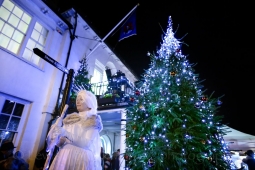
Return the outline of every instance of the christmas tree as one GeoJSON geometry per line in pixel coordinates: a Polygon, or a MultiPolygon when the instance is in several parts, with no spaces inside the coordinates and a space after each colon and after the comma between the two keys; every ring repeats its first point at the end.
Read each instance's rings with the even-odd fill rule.
{"type": "Polygon", "coordinates": [[[87,91],[92,91],[90,83],[90,79],[88,77],[88,67],[86,57],[85,57],[79,62],[81,63],[80,67],[74,77],[74,80],[72,89],[72,93],[76,93],[81,90],[84,89],[89,90],[87,91]]]}
{"type": "Polygon", "coordinates": [[[70,110],[76,109],[75,102],[77,94],[79,91],[85,89],[92,92],[91,84],[90,83],[90,79],[88,77],[88,67],[86,57],[85,57],[80,61],[79,61],[81,65],[80,66],[76,73],[75,73],[72,86],[70,99],[69,106],[69,110],[72,109],[70,110]]]}
{"type": "Polygon", "coordinates": [[[141,87],[137,88],[133,96],[129,99],[134,102],[132,107],[127,108],[127,118],[132,121],[128,122],[126,128],[126,153],[125,157],[129,168],[133,170],[153,169],[154,170],[188,170],[203,169],[207,170],[214,169],[230,169],[229,156],[228,151],[223,139],[224,131],[221,123],[222,117],[215,114],[221,103],[219,98],[216,99],[211,96],[205,95],[197,74],[194,73],[194,65],[190,64],[185,55],[183,55],[180,47],[181,43],[174,36],[171,18],[170,16],[168,28],[160,48],[155,55],[148,53],[151,59],[150,67],[145,72],[143,76],[143,83],[141,87]]]}

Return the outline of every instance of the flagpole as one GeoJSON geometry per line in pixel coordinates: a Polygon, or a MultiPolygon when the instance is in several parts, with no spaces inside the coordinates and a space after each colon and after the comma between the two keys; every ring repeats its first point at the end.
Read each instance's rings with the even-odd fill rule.
{"type": "Polygon", "coordinates": [[[99,48],[99,45],[103,42],[104,42],[105,39],[119,26],[123,20],[125,20],[128,16],[129,15],[139,6],[139,2],[124,18],[108,33],[105,37],[101,40],[100,41],[90,52],[86,57],[90,56],[97,48],[98,46],[99,48]]]}

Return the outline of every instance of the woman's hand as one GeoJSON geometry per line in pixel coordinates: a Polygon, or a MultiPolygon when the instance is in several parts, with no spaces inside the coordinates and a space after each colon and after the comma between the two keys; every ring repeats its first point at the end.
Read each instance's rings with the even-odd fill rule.
{"type": "Polygon", "coordinates": [[[56,146],[60,148],[64,146],[67,140],[67,138],[63,136],[61,136],[56,144],[56,146]]]}

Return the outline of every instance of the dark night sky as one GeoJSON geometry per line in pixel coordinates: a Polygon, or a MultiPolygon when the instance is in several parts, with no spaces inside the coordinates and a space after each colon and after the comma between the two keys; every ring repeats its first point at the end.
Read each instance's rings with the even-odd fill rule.
{"type": "Polygon", "coordinates": [[[231,127],[243,132],[255,135],[255,128],[252,126],[255,119],[250,118],[253,116],[254,88],[253,78],[255,73],[252,59],[255,57],[252,48],[255,30],[253,24],[254,19],[252,9],[252,2],[239,1],[220,1],[208,2],[174,1],[159,0],[150,2],[146,1],[142,2],[126,1],[109,2],[105,1],[101,2],[97,1],[86,1],[86,4],[82,4],[80,0],[47,0],[47,2],[51,2],[60,13],[68,9],[73,7],[95,31],[103,39],[131,9],[138,3],[140,4],[137,9],[137,35],[128,38],[118,42],[120,32],[119,28],[110,36],[104,41],[114,52],[117,56],[121,58],[136,75],[140,76],[149,66],[150,61],[148,56],[146,55],[147,51],[154,52],[159,48],[162,41],[163,31],[166,31],[169,16],[171,16],[173,21],[173,27],[177,39],[181,39],[189,46],[183,45],[182,48],[183,54],[187,55],[187,59],[192,63],[196,63],[195,70],[201,80],[205,80],[202,84],[208,95],[215,91],[213,97],[225,96],[221,99],[223,103],[218,112],[224,116],[223,122],[231,127]]]}

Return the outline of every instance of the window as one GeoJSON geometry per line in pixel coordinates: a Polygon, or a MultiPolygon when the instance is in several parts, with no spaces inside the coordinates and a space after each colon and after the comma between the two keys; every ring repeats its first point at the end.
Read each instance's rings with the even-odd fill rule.
{"type": "Polygon", "coordinates": [[[20,122],[23,111],[25,105],[23,104],[18,103],[14,101],[9,100],[5,100],[5,101],[0,113],[0,143],[1,143],[6,140],[8,140],[12,141],[14,137],[17,132],[18,127],[20,122]]]}
{"type": "Polygon", "coordinates": [[[97,59],[96,61],[96,65],[94,71],[93,77],[91,79],[92,89],[95,94],[96,95],[100,95],[104,94],[107,90],[108,83],[106,73],[104,69],[104,67],[102,63],[100,63],[97,59]]]}
{"type": "Polygon", "coordinates": [[[40,57],[33,53],[33,48],[37,48],[43,51],[45,47],[46,41],[49,31],[38,22],[37,22],[27,13],[22,9],[10,1],[8,0],[4,0],[0,9],[0,47],[4,48],[9,51],[38,66],[41,66],[41,61],[40,57]]]}
{"type": "Polygon", "coordinates": [[[23,41],[29,25],[31,21],[31,17],[21,9],[8,0],[4,0],[2,5],[0,8],[0,46],[14,53],[15,54],[17,54],[20,48],[22,41],[23,41]]]}
{"type": "Polygon", "coordinates": [[[102,74],[100,69],[96,67],[94,70],[94,73],[92,78],[91,79],[91,83],[97,83],[101,82],[103,74],[102,76],[102,74]]]}
{"type": "Polygon", "coordinates": [[[28,60],[37,65],[40,65],[40,57],[33,53],[33,48],[39,48],[42,52],[45,46],[47,36],[49,31],[42,26],[42,25],[37,22],[36,23],[33,29],[31,36],[28,41],[27,43],[23,54],[22,57],[28,60]]]}

